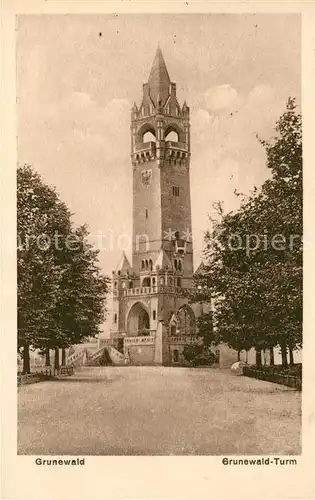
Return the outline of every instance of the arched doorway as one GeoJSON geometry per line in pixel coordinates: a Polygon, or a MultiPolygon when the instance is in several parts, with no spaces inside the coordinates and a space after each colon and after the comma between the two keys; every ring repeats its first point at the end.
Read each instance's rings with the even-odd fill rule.
{"type": "Polygon", "coordinates": [[[150,334],[150,320],[149,315],[147,311],[143,305],[139,302],[138,302],[132,306],[129,312],[127,320],[127,336],[146,336],[150,334]]]}

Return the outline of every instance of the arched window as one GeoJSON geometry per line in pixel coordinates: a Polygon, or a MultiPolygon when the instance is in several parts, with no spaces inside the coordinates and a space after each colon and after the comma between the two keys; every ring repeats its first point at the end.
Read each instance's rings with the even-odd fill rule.
{"type": "Polygon", "coordinates": [[[145,268],[148,269],[148,260],[145,260],[145,268]]]}
{"type": "Polygon", "coordinates": [[[174,260],[174,266],[176,271],[178,268],[177,259],[174,260]]]}
{"type": "Polygon", "coordinates": [[[141,262],[141,269],[143,270],[145,267],[145,262],[143,259],[141,262]]]}
{"type": "Polygon", "coordinates": [[[154,286],[156,283],[156,279],[154,276],[152,279],[152,285],[154,286]]]}
{"type": "Polygon", "coordinates": [[[142,286],[145,287],[149,287],[151,286],[150,279],[149,277],[145,277],[142,282],[142,286]]]}
{"type": "Polygon", "coordinates": [[[150,258],[149,263],[149,267],[152,272],[153,269],[153,262],[150,258]]]}
{"type": "Polygon", "coordinates": [[[181,287],[181,279],[179,276],[177,279],[177,287],[181,287]]]}
{"type": "Polygon", "coordinates": [[[150,142],[156,142],[156,138],[154,134],[153,133],[153,129],[152,131],[148,131],[144,133],[142,140],[143,143],[150,142]]]}
{"type": "Polygon", "coordinates": [[[114,322],[116,325],[117,321],[117,313],[115,313],[114,316],[114,322]]]}
{"type": "Polygon", "coordinates": [[[171,336],[175,336],[176,334],[176,324],[172,324],[171,327],[171,336]]]}
{"type": "Polygon", "coordinates": [[[176,348],[174,351],[173,349],[173,362],[178,363],[179,359],[179,352],[176,348]]]}
{"type": "Polygon", "coordinates": [[[178,270],[181,271],[182,271],[182,262],[180,259],[178,262],[178,270]]]}
{"type": "Polygon", "coordinates": [[[131,281],[129,281],[129,289],[132,289],[133,287],[133,282],[131,281]]]}
{"type": "Polygon", "coordinates": [[[180,335],[194,335],[195,333],[195,316],[193,311],[189,306],[185,305],[178,310],[177,317],[179,327],[180,335]]]}
{"type": "Polygon", "coordinates": [[[114,287],[116,290],[117,286],[117,281],[115,281],[114,283],[114,287]]]}
{"type": "Polygon", "coordinates": [[[179,142],[179,137],[177,132],[173,130],[171,130],[167,135],[165,138],[165,141],[179,142]]]}
{"type": "Polygon", "coordinates": [[[153,310],[153,320],[156,320],[156,312],[157,311],[153,310]]]}

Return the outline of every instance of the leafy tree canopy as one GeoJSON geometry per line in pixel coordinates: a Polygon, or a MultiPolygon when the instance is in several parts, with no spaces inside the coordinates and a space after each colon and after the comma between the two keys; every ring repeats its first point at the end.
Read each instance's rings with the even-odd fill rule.
{"type": "Polygon", "coordinates": [[[212,229],[205,234],[204,263],[195,277],[195,285],[191,299],[195,302],[210,302],[215,298],[215,342],[223,341],[237,350],[248,349],[253,346],[258,349],[280,345],[283,349],[301,346],[302,340],[302,143],[301,115],[297,111],[294,99],[289,98],[285,111],[276,124],[275,137],[268,141],[259,139],[266,152],[266,160],[271,176],[259,189],[255,187],[251,195],[243,198],[239,210],[225,214],[220,203],[216,204],[217,217],[212,222],[212,229]]]}
{"type": "Polygon", "coordinates": [[[86,226],[74,227],[69,209],[59,198],[54,188],[45,184],[38,173],[34,171],[30,165],[25,165],[18,168],[17,175],[17,257],[18,279],[18,349],[23,348],[25,365],[24,371],[29,371],[29,346],[45,350],[51,348],[64,347],[81,342],[87,337],[94,336],[98,333],[106,311],[105,304],[109,281],[108,277],[102,275],[98,260],[98,253],[88,242],[89,233],[86,226]]]}

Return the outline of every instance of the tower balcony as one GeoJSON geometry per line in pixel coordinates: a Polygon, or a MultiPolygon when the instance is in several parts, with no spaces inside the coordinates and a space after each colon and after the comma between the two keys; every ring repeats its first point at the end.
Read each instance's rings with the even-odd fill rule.
{"type": "Polygon", "coordinates": [[[135,148],[137,152],[149,152],[155,155],[156,151],[156,142],[152,141],[149,142],[139,143],[135,145],[135,148]]]}
{"type": "Polygon", "coordinates": [[[187,146],[185,143],[181,142],[167,141],[166,143],[166,147],[169,149],[177,151],[183,151],[187,152],[188,150],[187,146]]]}
{"type": "Polygon", "coordinates": [[[178,287],[170,285],[161,285],[157,286],[145,287],[132,288],[124,290],[124,295],[128,297],[136,297],[148,295],[161,294],[174,294],[181,295],[185,293],[186,289],[182,287],[178,287]]]}
{"type": "Polygon", "coordinates": [[[129,297],[135,296],[146,295],[150,295],[158,293],[158,288],[157,286],[154,286],[150,287],[142,287],[126,289],[125,291],[125,295],[129,297]]]}
{"type": "Polygon", "coordinates": [[[149,142],[144,142],[136,143],[135,146],[134,150],[132,154],[132,160],[133,164],[145,163],[154,160],[156,157],[156,143],[153,141],[149,142]]]}

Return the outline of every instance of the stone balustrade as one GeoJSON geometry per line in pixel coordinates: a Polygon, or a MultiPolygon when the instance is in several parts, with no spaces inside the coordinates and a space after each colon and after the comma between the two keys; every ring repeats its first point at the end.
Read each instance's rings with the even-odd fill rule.
{"type": "Polygon", "coordinates": [[[124,338],[124,342],[125,346],[132,345],[150,345],[154,344],[155,339],[156,338],[152,335],[148,336],[142,336],[130,337],[126,337],[124,338]]]}
{"type": "Polygon", "coordinates": [[[157,293],[158,290],[156,286],[151,286],[153,287],[146,287],[132,288],[125,290],[125,295],[129,296],[154,294],[157,293]]]}
{"type": "Polygon", "coordinates": [[[149,142],[141,143],[136,144],[135,149],[140,152],[141,151],[145,152],[146,151],[151,151],[155,153],[156,149],[156,143],[152,141],[149,142]]]}
{"type": "Polygon", "coordinates": [[[185,335],[183,336],[177,335],[179,336],[170,336],[168,339],[170,343],[183,344],[187,344],[192,343],[198,340],[198,337],[194,336],[185,335]]]}
{"type": "Polygon", "coordinates": [[[166,144],[168,148],[179,150],[183,150],[187,151],[187,147],[185,143],[181,142],[167,141],[166,144]]]}
{"type": "Polygon", "coordinates": [[[127,289],[124,291],[125,295],[129,297],[143,295],[150,295],[159,293],[170,294],[182,294],[187,290],[181,287],[177,287],[170,285],[158,285],[160,286],[144,287],[140,287],[127,289]]]}

